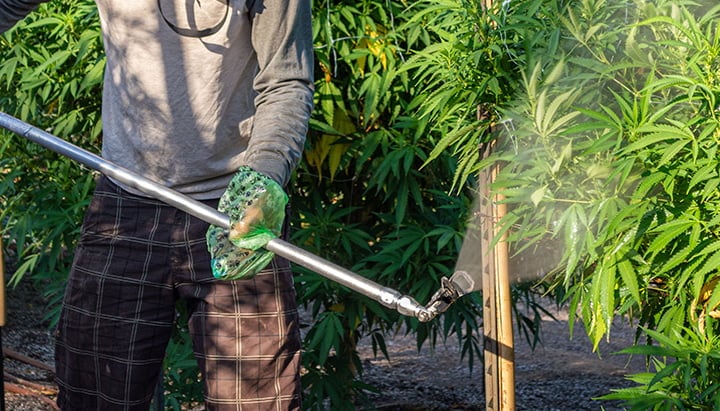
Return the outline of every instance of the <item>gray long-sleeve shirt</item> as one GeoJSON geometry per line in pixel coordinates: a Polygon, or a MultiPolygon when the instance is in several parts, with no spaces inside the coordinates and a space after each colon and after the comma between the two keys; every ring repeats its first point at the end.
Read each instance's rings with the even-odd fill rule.
{"type": "MultiPolygon", "coordinates": [[[[200,30],[212,27],[223,21],[226,4],[223,0],[161,0],[159,8],[157,0],[97,0],[107,58],[103,95],[103,157],[178,191],[199,199],[216,198],[220,196],[237,168],[245,164],[285,185],[300,158],[312,106],[313,80],[313,60],[310,0],[229,0],[228,14],[219,31],[207,37],[197,38],[182,36],[173,31],[163,17],[176,27],[200,30]]],[[[0,0],[0,31],[5,31],[44,0],[0,0]]]]}

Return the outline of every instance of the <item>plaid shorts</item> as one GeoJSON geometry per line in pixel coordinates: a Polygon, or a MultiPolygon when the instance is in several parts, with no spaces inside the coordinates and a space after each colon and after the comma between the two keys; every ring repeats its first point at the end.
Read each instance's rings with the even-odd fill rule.
{"type": "Polygon", "coordinates": [[[64,410],[147,410],[160,377],[165,350],[173,329],[176,300],[185,299],[190,314],[189,325],[195,355],[204,376],[206,410],[284,410],[300,408],[300,337],[294,287],[289,262],[277,256],[266,269],[250,280],[220,281],[213,278],[205,238],[207,223],[154,199],[132,195],[122,190],[105,177],[101,177],[85,217],[82,234],[68,281],[56,337],[56,370],[59,389],[58,404],[64,410]]]}

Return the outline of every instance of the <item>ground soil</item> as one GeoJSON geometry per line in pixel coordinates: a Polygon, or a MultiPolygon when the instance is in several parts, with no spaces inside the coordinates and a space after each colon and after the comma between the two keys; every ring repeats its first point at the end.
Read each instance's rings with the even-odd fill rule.
{"type": "MultiPolygon", "coordinates": [[[[615,389],[634,385],[625,378],[628,374],[645,371],[644,358],[615,354],[621,349],[632,345],[635,328],[620,322],[612,326],[610,342],[601,343],[596,353],[579,323],[575,324],[574,337],[570,338],[567,311],[547,304],[553,318],[544,316],[542,324],[542,343],[533,349],[523,337],[515,335],[514,397],[516,410],[572,411],[587,410],[622,410],[621,404],[593,399],[615,389]]],[[[376,408],[384,410],[421,411],[456,410],[485,410],[484,375],[481,365],[476,365],[471,373],[466,360],[461,359],[461,349],[455,340],[451,340],[432,351],[428,348],[416,351],[414,336],[403,336],[392,339],[388,345],[391,357],[390,361],[374,357],[368,344],[363,345],[362,355],[365,360],[365,380],[380,388],[380,393],[371,395],[376,408]]]]}
{"type": "MultiPolygon", "coordinates": [[[[515,337],[515,401],[517,410],[620,410],[618,404],[593,400],[597,396],[609,393],[611,389],[630,386],[624,375],[644,370],[643,359],[612,354],[632,344],[633,328],[625,324],[616,324],[612,330],[610,342],[601,344],[600,355],[594,352],[580,325],[576,325],[574,339],[569,337],[566,311],[547,305],[555,318],[545,317],[542,323],[543,343],[533,350],[522,337],[515,337]]],[[[368,341],[362,341],[359,347],[364,366],[364,381],[378,387],[379,393],[369,395],[372,403],[367,409],[418,411],[441,410],[485,410],[483,373],[481,365],[476,364],[472,373],[461,355],[457,342],[452,340],[437,346],[432,352],[427,346],[418,352],[413,337],[400,335],[387,340],[390,360],[375,357],[368,341]]],[[[44,302],[32,287],[26,284],[6,290],[6,304],[7,320],[1,331],[3,348],[52,366],[53,352],[52,334],[43,318],[44,302]]],[[[56,388],[52,381],[52,372],[6,355],[4,361],[6,410],[54,410],[53,403],[56,388]]]]}
{"type": "Polygon", "coordinates": [[[5,409],[9,411],[34,411],[55,410],[54,401],[57,389],[53,381],[53,338],[45,317],[45,302],[34,288],[28,284],[22,283],[16,287],[6,289],[5,301],[6,321],[1,331],[2,335],[4,381],[5,409]]]}

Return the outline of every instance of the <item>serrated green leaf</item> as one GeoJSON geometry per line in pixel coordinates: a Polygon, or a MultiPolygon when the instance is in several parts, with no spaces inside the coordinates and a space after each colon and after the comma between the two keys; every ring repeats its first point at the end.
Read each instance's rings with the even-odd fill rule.
{"type": "MultiPolygon", "coordinates": [[[[647,147],[661,142],[675,140],[683,136],[678,133],[666,131],[661,133],[651,133],[647,134],[643,137],[637,141],[625,147],[623,151],[630,153],[638,151],[647,147]]],[[[676,129],[672,129],[673,131],[677,131],[676,129]]]]}
{"type": "Polygon", "coordinates": [[[622,260],[617,263],[617,269],[620,274],[624,284],[627,289],[635,300],[636,304],[641,305],[643,300],[641,299],[640,294],[637,273],[628,259],[623,258],[622,260]]]}
{"type": "Polygon", "coordinates": [[[678,252],[672,253],[671,258],[666,261],[661,268],[657,271],[656,275],[660,275],[664,274],[669,273],[678,266],[686,260],[695,249],[695,244],[690,244],[682,249],[678,252]]]}
{"type": "Polygon", "coordinates": [[[660,225],[652,231],[661,232],[650,244],[647,249],[647,253],[654,255],[666,249],[666,248],[671,242],[676,240],[685,233],[687,233],[696,222],[683,220],[676,220],[660,225]]]}

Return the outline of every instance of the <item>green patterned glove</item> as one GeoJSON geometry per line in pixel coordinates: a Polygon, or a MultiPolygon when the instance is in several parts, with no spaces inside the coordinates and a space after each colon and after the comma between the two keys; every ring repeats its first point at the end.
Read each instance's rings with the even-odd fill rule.
{"type": "Polygon", "coordinates": [[[273,257],[273,253],[263,248],[268,242],[281,234],[288,197],[280,185],[270,178],[245,166],[240,168],[231,181],[219,202],[218,211],[225,213],[229,216],[230,222],[229,232],[220,227],[211,225],[207,232],[206,238],[211,257],[213,275],[217,278],[230,280],[250,278],[266,267],[273,257]]]}

